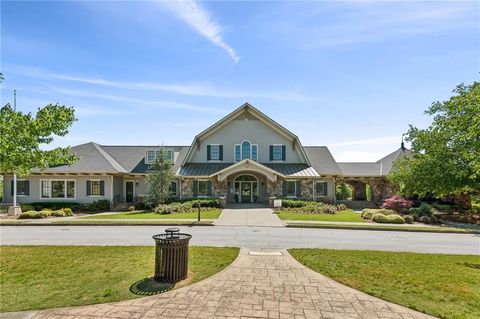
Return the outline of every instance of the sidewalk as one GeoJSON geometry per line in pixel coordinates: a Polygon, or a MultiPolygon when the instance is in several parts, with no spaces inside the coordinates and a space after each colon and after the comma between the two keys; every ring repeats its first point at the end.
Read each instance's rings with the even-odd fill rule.
{"type": "Polygon", "coordinates": [[[234,263],[221,272],[199,283],[155,296],[108,304],[103,304],[80,307],[52,309],[40,311],[32,317],[36,319],[51,318],[201,318],[229,318],[233,319],[250,318],[361,318],[369,319],[382,318],[414,319],[419,318],[435,318],[371,296],[338,283],[301,265],[285,251],[249,251],[243,249],[234,263]]]}

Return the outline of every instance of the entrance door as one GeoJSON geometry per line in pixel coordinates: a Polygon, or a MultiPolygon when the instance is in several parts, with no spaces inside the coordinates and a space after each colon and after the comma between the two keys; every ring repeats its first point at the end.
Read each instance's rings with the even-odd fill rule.
{"type": "Polygon", "coordinates": [[[241,194],[241,203],[251,203],[252,201],[252,191],[251,182],[240,182],[241,194]]]}
{"type": "Polygon", "coordinates": [[[132,181],[126,181],[125,184],[125,196],[126,202],[133,202],[134,196],[134,182],[132,181]]]}

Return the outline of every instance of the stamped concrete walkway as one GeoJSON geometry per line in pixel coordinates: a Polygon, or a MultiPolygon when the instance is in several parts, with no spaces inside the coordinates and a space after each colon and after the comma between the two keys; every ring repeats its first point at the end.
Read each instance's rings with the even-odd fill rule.
{"type": "Polygon", "coordinates": [[[347,287],[304,267],[289,255],[286,251],[276,252],[248,252],[244,248],[234,263],[223,271],[199,283],[155,296],[114,303],[71,308],[52,309],[39,312],[32,318],[70,318],[74,319],[87,318],[234,318],[353,318],[371,319],[388,318],[392,319],[433,318],[433,317],[379,299],[347,287]]]}
{"type": "Polygon", "coordinates": [[[252,207],[231,208],[227,208],[223,210],[220,216],[215,223],[215,225],[228,226],[259,226],[282,227],[286,224],[281,220],[278,217],[271,208],[261,208],[252,206],[252,207]]]}

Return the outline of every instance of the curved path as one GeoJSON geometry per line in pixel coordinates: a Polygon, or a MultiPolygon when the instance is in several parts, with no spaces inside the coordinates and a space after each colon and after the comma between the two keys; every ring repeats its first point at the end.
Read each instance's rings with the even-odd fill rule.
{"type": "Polygon", "coordinates": [[[262,251],[254,252],[243,249],[234,263],[221,272],[199,283],[155,296],[114,303],[70,308],[51,309],[39,312],[32,318],[204,318],[363,318],[367,319],[392,318],[404,319],[411,318],[435,318],[407,308],[387,302],[342,285],[303,266],[294,259],[285,251],[270,252],[262,251]]]}

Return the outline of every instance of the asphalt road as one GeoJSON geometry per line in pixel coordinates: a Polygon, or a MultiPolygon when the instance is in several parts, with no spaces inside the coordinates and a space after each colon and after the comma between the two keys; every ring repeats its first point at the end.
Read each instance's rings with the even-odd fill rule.
{"type": "MultiPolygon", "coordinates": [[[[229,246],[253,248],[313,248],[400,251],[459,254],[473,254],[480,255],[480,235],[472,234],[455,234],[385,231],[348,230],[269,227],[217,226],[213,227],[203,226],[181,227],[181,232],[193,234],[191,245],[218,246],[229,246]]],[[[5,245],[153,245],[152,235],[163,232],[165,226],[0,226],[0,244],[5,245]]]]}

